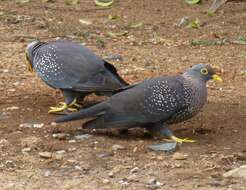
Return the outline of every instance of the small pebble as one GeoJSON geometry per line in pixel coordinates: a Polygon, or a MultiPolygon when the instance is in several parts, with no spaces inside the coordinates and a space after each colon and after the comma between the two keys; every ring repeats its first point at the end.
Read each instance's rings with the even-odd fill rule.
{"type": "Polygon", "coordinates": [[[111,181],[107,179],[103,179],[102,182],[104,184],[109,184],[110,182],[111,181]]]}
{"type": "Polygon", "coordinates": [[[97,157],[101,158],[105,158],[115,155],[111,152],[103,152],[98,154],[97,153],[97,157]]]}
{"type": "Polygon", "coordinates": [[[80,134],[82,135],[78,135],[74,137],[75,139],[80,140],[84,140],[89,138],[92,136],[89,134],[80,134]]]}
{"type": "Polygon", "coordinates": [[[16,106],[11,106],[13,107],[8,107],[4,110],[9,111],[18,110],[20,108],[16,106]]]}
{"type": "Polygon", "coordinates": [[[134,174],[132,173],[136,173],[140,170],[139,169],[138,167],[134,167],[134,168],[130,170],[130,173],[134,174]]]}
{"type": "Polygon", "coordinates": [[[53,154],[52,157],[53,158],[56,160],[62,160],[63,157],[62,154],[53,154]]]}
{"type": "Polygon", "coordinates": [[[69,140],[68,143],[76,143],[76,140],[72,139],[73,140],[69,140]]]}
{"type": "Polygon", "coordinates": [[[114,173],[113,172],[109,172],[108,175],[111,179],[112,178],[114,177],[114,173]]]}
{"type": "Polygon", "coordinates": [[[45,170],[44,177],[48,177],[51,176],[51,171],[47,170],[46,172],[45,170]]]}
{"type": "Polygon", "coordinates": [[[82,166],[77,165],[75,167],[76,170],[82,170],[80,171],[84,170],[80,167],[82,166]]]}
{"type": "Polygon", "coordinates": [[[64,140],[68,138],[70,135],[66,133],[56,133],[52,134],[52,137],[60,140],[64,140]]]}
{"type": "Polygon", "coordinates": [[[64,150],[60,150],[55,152],[57,153],[55,154],[63,154],[67,152],[64,150]]]}
{"type": "Polygon", "coordinates": [[[125,177],[124,179],[120,180],[119,183],[120,184],[126,186],[129,184],[129,183],[125,177]]]}
{"type": "Polygon", "coordinates": [[[42,128],[44,125],[44,123],[38,124],[26,123],[22,123],[24,124],[20,124],[19,126],[25,128],[42,128]]]}
{"type": "Polygon", "coordinates": [[[44,123],[40,123],[42,124],[33,124],[33,128],[42,128],[44,125],[44,123]]]}
{"type": "Polygon", "coordinates": [[[175,142],[171,142],[169,143],[164,143],[160,144],[150,145],[147,147],[150,148],[152,150],[157,151],[172,152],[174,152],[177,148],[177,143],[175,142]]]}
{"type": "Polygon", "coordinates": [[[115,144],[113,145],[112,146],[112,150],[117,151],[117,150],[121,150],[125,149],[125,147],[121,145],[115,144]]]}
{"type": "Polygon", "coordinates": [[[29,147],[25,148],[24,149],[23,147],[22,152],[30,152],[31,150],[31,148],[29,147]]]}
{"type": "Polygon", "coordinates": [[[72,147],[68,149],[68,152],[72,152],[77,150],[77,148],[73,147],[72,147]]]}
{"type": "Polygon", "coordinates": [[[153,178],[149,180],[147,186],[149,189],[153,190],[157,189],[161,186],[164,185],[158,181],[156,180],[158,179],[153,178]]]}
{"type": "Polygon", "coordinates": [[[132,174],[128,176],[127,179],[129,182],[138,182],[139,180],[137,175],[136,174],[132,174]]]}
{"type": "Polygon", "coordinates": [[[52,126],[57,126],[57,123],[56,122],[52,122],[51,125],[52,126]]]}
{"type": "Polygon", "coordinates": [[[50,152],[39,152],[39,156],[42,158],[46,158],[47,159],[52,158],[52,153],[50,152]]]}
{"type": "Polygon", "coordinates": [[[177,152],[173,154],[172,159],[177,160],[186,160],[188,156],[184,154],[177,152]]]}

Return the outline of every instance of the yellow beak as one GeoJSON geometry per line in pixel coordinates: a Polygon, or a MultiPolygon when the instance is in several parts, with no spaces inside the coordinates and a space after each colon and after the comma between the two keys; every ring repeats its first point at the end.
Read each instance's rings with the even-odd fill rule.
{"type": "Polygon", "coordinates": [[[28,63],[27,68],[29,72],[33,72],[33,69],[30,63],[28,63]]]}
{"type": "Polygon", "coordinates": [[[222,78],[218,75],[217,74],[213,74],[215,75],[212,75],[212,80],[216,81],[223,82],[222,78]]]}
{"type": "Polygon", "coordinates": [[[26,55],[26,60],[27,68],[29,72],[33,72],[33,68],[28,57],[27,50],[25,51],[26,55]]]}

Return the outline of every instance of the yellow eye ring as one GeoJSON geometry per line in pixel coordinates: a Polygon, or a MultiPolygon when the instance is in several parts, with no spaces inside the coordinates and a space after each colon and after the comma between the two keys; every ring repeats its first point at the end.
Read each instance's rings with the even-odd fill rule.
{"type": "Polygon", "coordinates": [[[207,68],[202,68],[201,70],[201,74],[206,75],[208,74],[208,72],[207,68]]]}

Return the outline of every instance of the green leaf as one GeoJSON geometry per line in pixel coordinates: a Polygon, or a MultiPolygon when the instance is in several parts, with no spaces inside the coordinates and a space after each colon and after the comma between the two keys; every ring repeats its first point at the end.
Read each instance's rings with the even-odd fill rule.
{"type": "Polygon", "coordinates": [[[191,5],[200,3],[201,0],[185,0],[186,3],[191,5]]]}
{"type": "Polygon", "coordinates": [[[110,20],[115,20],[119,18],[119,16],[117,15],[109,15],[108,18],[110,20]]]}
{"type": "Polygon", "coordinates": [[[200,27],[200,21],[197,19],[195,20],[190,21],[188,25],[187,26],[188,28],[192,28],[196,29],[200,27]]]}
{"type": "Polygon", "coordinates": [[[79,0],[64,0],[65,4],[70,5],[75,5],[79,3],[79,0]]]}
{"type": "Polygon", "coordinates": [[[94,0],[95,4],[98,6],[104,7],[108,7],[112,5],[114,1],[115,0],[106,0],[108,1],[104,0],[94,0]]]}
{"type": "Polygon", "coordinates": [[[29,0],[16,0],[16,3],[22,4],[29,3],[31,1],[29,0]]]}
{"type": "Polygon", "coordinates": [[[93,23],[91,21],[84,19],[79,19],[79,22],[83,25],[91,25],[93,23]]]}
{"type": "Polygon", "coordinates": [[[131,28],[138,28],[144,25],[142,24],[144,23],[140,22],[138,23],[132,23],[128,26],[131,28]]]}
{"type": "Polygon", "coordinates": [[[126,31],[122,31],[124,32],[116,32],[118,33],[111,32],[107,32],[107,34],[111,37],[115,37],[124,36],[128,34],[130,32],[126,31]]]}
{"type": "Polygon", "coordinates": [[[213,17],[214,15],[214,13],[210,11],[208,11],[207,14],[209,17],[213,17]]]}

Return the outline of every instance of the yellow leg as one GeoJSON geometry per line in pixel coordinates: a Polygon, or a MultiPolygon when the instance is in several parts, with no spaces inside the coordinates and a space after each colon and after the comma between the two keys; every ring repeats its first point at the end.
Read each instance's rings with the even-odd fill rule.
{"type": "Polygon", "coordinates": [[[75,98],[72,103],[69,104],[69,107],[74,107],[79,108],[83,107],[81,105],[77,103],[77,99],[75,98]]]}
{"type": "Polygon", "coordinates": [[[66,110],[73,112],[75,112],[79,110],[76,108],[74,108],[74,106],[79,107],[77,106],[78,104],[76,103],[76,99],[74,99],[72,103],[68,105],[64,102],[60,102],[59,105],[61,106],[54,107],[50,107],[49,111],[47,112],[50,113],[57,113],[62,112],[66,110]]]}
{"type": "Polygon", "coordinates": [[[174,141],[179,143],[188,142],[192,143],[193,142],[197,142],[194,140],[186,138],[182,139],[174,136],[169,137],[174,141]]]}

